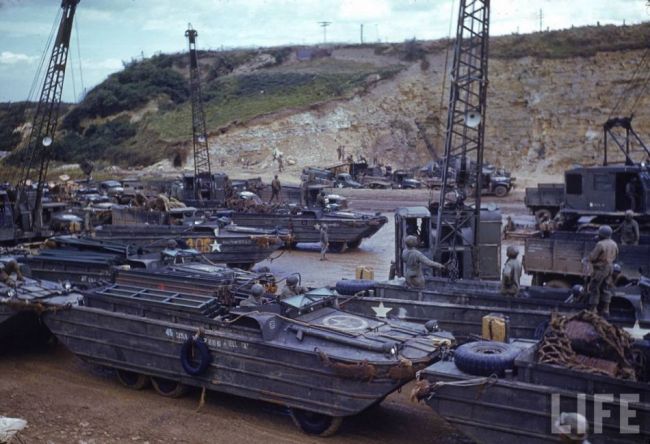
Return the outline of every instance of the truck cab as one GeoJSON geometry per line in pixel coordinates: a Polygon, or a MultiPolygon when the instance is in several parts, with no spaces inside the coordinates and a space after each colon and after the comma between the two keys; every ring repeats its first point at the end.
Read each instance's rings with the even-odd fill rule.
{"type": "Polygon", "coordinates": [[[362,186],[359,182],[355,181],[349,173],[338,173],[335,178],[335,187],[340,188],[362,188],[362,186]]]}
{"type": "Polygon", "coordinates": [[[402,170],[397,170],[392,173],[393,188],[404,189],[416,189],[421,188],[422,182],[414,178],[412,173],[408,171],[402,170]]]}
{"type": "MultiPolygon", "coordinates": [[[[445,253],[439,258],[433,258],[436,235],[436,216],[427,207],[408,207],[398,208],[395,214],[395,274],[401,278],[404,274],[404,264],[402,260],[402,252],[405,247],[405,237],[412,234],[418,238],[418,250],[428,257],[440,262],[444,263],[450,260],[450,253],[445,253]]],[[[501,214],[499,210],[485,209],[481,211],[478,252],[480,251],[478,279],[495,280],[500,279],[501,253],[501,214]]],[[[463,214],[461,218],[465,223],[462,239],[456,239],[455,250],[459,268],[460,278],[467,279],[475,278],[474,263],[471,253],[472,247],[467,240],[473,238],[472,233],[475,228],[473,219],[463,214]]],[[[431,269],[425,268],[425,274],[431,274],[431,269]]]]}
{"type": "Polygon", "coordinates": [[[593,167],[581,167],[566,171],[565,176],[565,208],[562,212],[581,214],[622,213],[629,209],[636,213],[650,214],[650,172],[644,164],[628,165],[593,167]]]}

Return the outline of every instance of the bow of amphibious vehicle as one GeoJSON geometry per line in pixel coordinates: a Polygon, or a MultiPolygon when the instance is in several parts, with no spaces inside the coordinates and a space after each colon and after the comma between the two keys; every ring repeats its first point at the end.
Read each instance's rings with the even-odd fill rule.
{"type": "Polygon", "coordinates": [[[284,405],[290,408],[294,419],[304,431],[318,434],[329,433],[342,417],[353,415],[381,402],[383,398],[414,378],[417,371],[436,361],[453,342],[453,337],[434,328],[397,321],[387,321],[346,313],[336,308],[332,292],[324,289],[316,290],[278,302],[270,300],[256,307],[239,307],[228,310],[214,297],[116,284],[86,292],[82,301],[68,309],[46,314],[45,322],[55,335],[73,352],[87,361],[117,369],[119,374],[153,379],[154,385],[194,386],[284,405]]]}

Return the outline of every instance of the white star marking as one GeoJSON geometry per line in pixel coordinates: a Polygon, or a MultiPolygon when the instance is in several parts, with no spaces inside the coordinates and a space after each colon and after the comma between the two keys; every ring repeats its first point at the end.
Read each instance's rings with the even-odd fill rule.
{"type": "Polygon", "coordinates": [[[371,306],[372,310],[375,312],[376,317],[381,318],[386,318],[388,313],[392,310],[392,308],[386,307],[383,304],[383,300],[377,307],[373,306],[371,306]]]}
{"type": "Polygon", "coordinates": [[[211,251],[214,252],[221,252],[221,246],[216,239],[215,239],[213,243],[211,245],[211,251]]]}

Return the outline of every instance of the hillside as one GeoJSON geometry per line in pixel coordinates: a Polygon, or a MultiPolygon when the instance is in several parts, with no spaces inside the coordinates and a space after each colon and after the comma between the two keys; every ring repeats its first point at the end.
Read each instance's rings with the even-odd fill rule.
{"type": "MultiPolygon", "coordinates": [[[[441,148],[447,97],[442,95],[443,76],[449,40],[429,42],[409,41],[399,44],[333,45],[325,48],[307,47],[262,48],[252,51],[200,52],[200,59],[209,141],[213,158],[227,170],[246,168],[256,173],[269,173],[273,167],[271,153],[275,147],[297,162],[291,169],[297,171],[306,165],[335,163],[337,145],[345,145],[347,153],[362,155],[398,166],[416,166],[430,160],[425,144],[415,125],[416,119],[425,123],[427,136],[441,148]]],[[[520,176],[556,174],[575,162],[596,163],[602,152],[602,126],[622,92],[642,88],[629,82],[650,43],[650,23],[636,26],[578,28],[561,31],[491,38],[486,143],[486,159],[513,169],[520,176]]],[[[55,148],[56,161],[68,163],[90,158],[102,165],[146,166],[159,162],[155,171],[190,167],[191,122],[188,83],[187,54],[160,55],[144,60],[133,61],[89,92],[83,102],[71,108],[61,121],[55,148]]],[[[24,128],[24,104],[5,104],[0,109],[0,151],[15,149],[24,128]]],[[[634,126],[642,136],[650,134],[650,101],[647,90],[636,106],[634,126]]]]}

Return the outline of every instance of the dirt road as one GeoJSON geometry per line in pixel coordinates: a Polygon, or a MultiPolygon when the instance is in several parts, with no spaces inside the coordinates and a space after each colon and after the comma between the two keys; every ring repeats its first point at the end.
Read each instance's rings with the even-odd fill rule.
{"type": "MultiPolygon", "coordinates": [[[[0,416],[20,417],[28,420],[28,427],[21,435],[25,443],[86,444],[121,443],[314,443],[326,441],[305,435],[296,428],[284,409],[268,404],[216,393],[207,393],[205,404],[198,410],[200,394],[197,390],[180,399],[170,399],[159,396],[152,390],[135,391],[122,387],[113,376],[112,372],[83,363],[60,345],[50,350],[3,354],[0,358],[0,416]]],[[[412,403],[407,399],[411,387],[407,386],[402,392],[393,394],[380,405],[358,416],[346,419],[338,435],[327,439],[327,443],[401,443],[417,434],[425,443],[444,444],[463,442],[462,438],[437,417],[426,405],[412,403]]]]}
{"type": "MultiPolygon", "coordinates": [[[[294,425],[284,409],[263,403],[215,393],[208,393],[205,405],[198,411],[200,395],[197,391],[177,400],[160,397],[153,390],[133,391],[122,387],[109,371],[85,364],[60,346],[52,349],[0,355],[0,415],[25,418],[29,424],[22,436],[26,443],[96,444],[111,443],[260,443],[313,443],[326,441],[303,435],[294,425]]],[[[441,420],[426,405],[410,403],[408,396],[411,387],[407,386],[402,392],[391,395],[379,406],[345,421],[338,435],[327,439],[327,443],[400,443],[417,438],[419,443],[444,444],[464,442],[463,438],[441,420]]],[[[301,245],[298,250],[286,252],[276,259],[262,263],[278,274],[300,271],[305,285],[330,285],[342,278],[353,278],[356,265],[373,266],[377,280],[387,278],[389,264],[394,255],[392,214],[388,213],[389,223],[357,250],[338,254],[330,254],[328,262],[319,262],[316,245],[301,245]]],[[[399,190],[366,194],[362,189],[352,207],[374,206],[373,210],[391,210],[398,206],[423,204],[428,200],[423,192],[411,193],[399,190]]],[[[526,209],[513,198],[500,201],[500,207],[508,206],[510,213],[525,219],[526,209]]]]}

